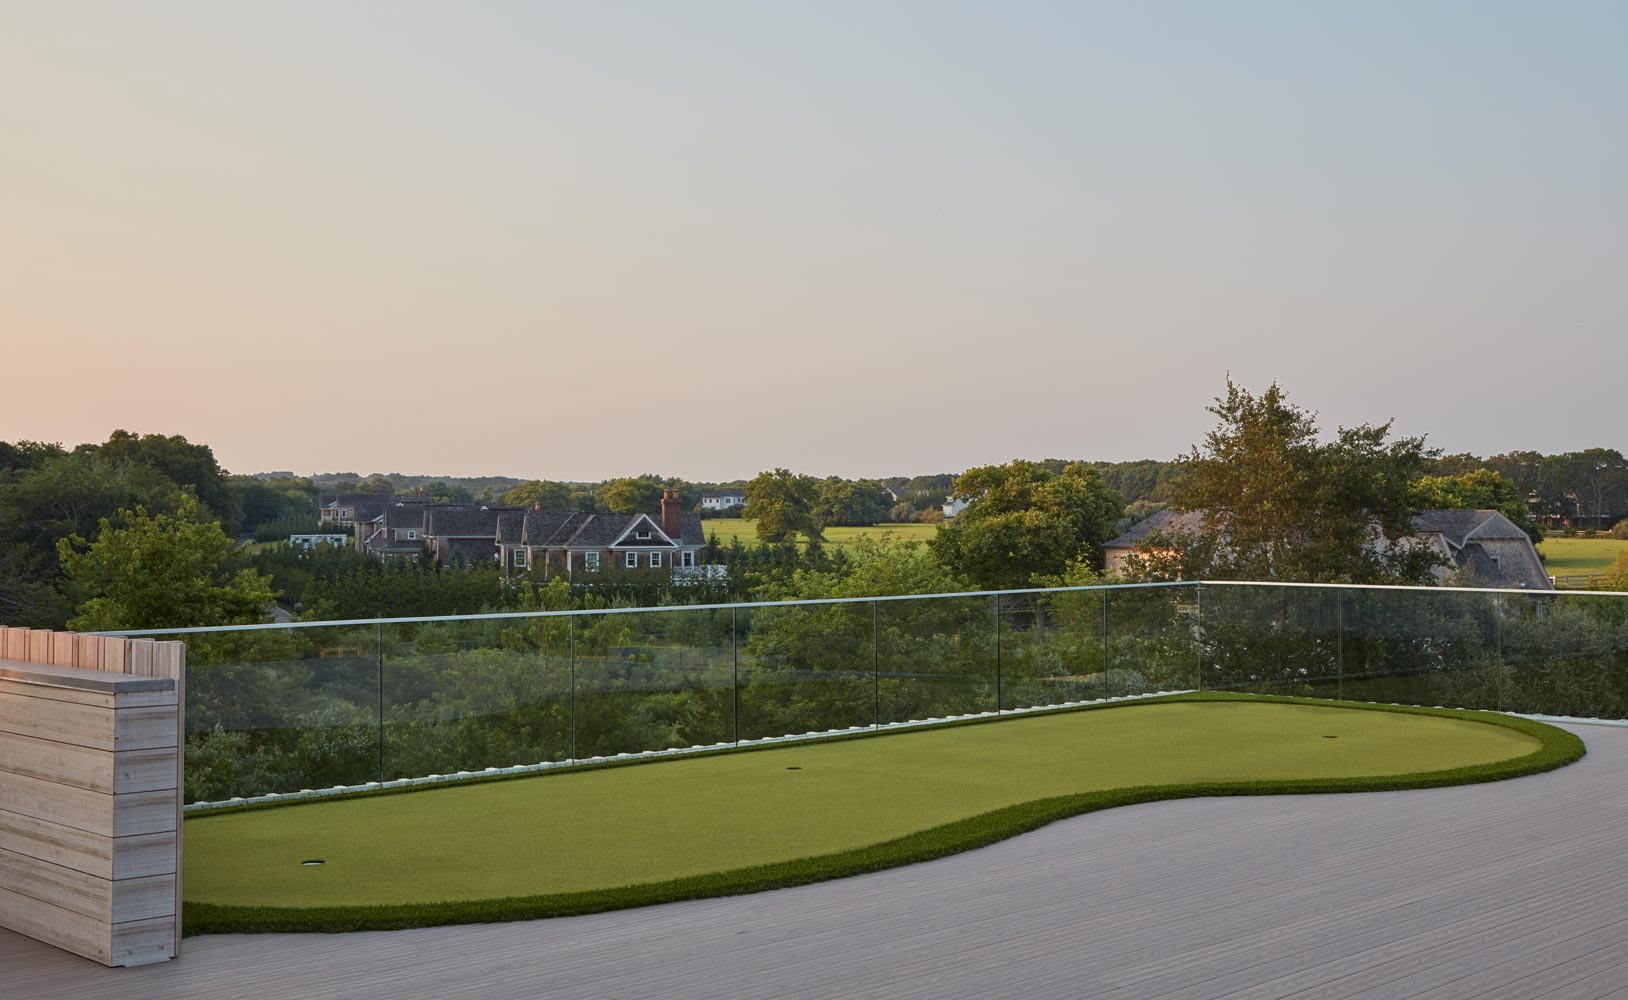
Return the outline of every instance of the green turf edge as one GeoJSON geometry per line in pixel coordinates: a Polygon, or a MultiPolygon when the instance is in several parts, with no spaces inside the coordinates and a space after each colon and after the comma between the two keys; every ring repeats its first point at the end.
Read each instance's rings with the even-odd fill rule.
{"type": "Polygon", "coordinates": [[[185,901],[183,918],[186,936],[215,933],[342,932],[525,920],[583,914],[694,899],[744,894],[851,876],[926,861],[988,845],[1068,817],[1116,806],[1188,797],[1365,792],[1439,787],[1501,780],[1550,771],[1580,759],[1587,752],[1581,738],[1551,725],[1497,713],[1299,698],[1215,693],[1194,694],[1092,707],[1132,707],[1176,701],[1251,701],[1356,710],[1394,712],[1473,721],[1515,730],[1539,740],[1540,747],[1528,755],[1483,765],[1389,776],[1139,786],[1047,798],[995,810],[874,845],[827,855],[652,883],[584,892],[479,900],[412,904],[294,908],[233,906],[185,901]]]}

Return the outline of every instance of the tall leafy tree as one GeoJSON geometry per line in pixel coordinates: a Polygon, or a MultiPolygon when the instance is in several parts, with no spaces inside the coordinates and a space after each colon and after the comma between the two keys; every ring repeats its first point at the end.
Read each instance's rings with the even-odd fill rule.
{"type": "Polygon", "coordinates": [[[1172,507],[1203,514],[1203,530],[1195,536],[1173,537],[1156,531],[1143,545],[1143,564],[1156,576],[1204,574],[1216,578],[1294,581],[1346,581],[1359,583],[1428,582],[1440,557],[1408,543],[1417,506],[1416,485],[1433,457],[1421,437],[1390,440],[1391,423],[1340,428],[1330,441],[1321,441],[1315,415],[1289,402],[1285,391],[1275,383],[1258,397],[1228,380],[1226,395],[1207,408],[1220,422],[1182,461],[1182,475],[1172,486],[1172,507]]]}
{"type": "Polygon", "coordinates": [[[659,476],[645,475],[634,478],[620,478],[607,481],[598,492],[598,501],[603,508],[614,513],[636,513],[657,514],[660,510],[660,504],[664,490],[664,482],[659,476]]]}
{"type": "Polygon", "coordinates": [[[1418,505],[1422,508],[1496,510],[1502,513],[1529,535],[1535,543],[1543,538],[1541,528],[1532,520],[1526,498],[1514,484],[1495,471],[1483,467],[1473,469],[1454,475],[1425,476],[1418,483],[1419,496],[1418,505]]]}
{"type": "Polygon", "coordinates": [[[251,569],[232,569],[230,562],[236,546],[216,521],[207,517],[196,500],[188,496],[176,514],[151,514],[142,507],[120,512],[117,522],[104,517],[93,540],[74,535],[58,541],[59,557],[65,574],[85,597],[69,627],[86,631],[229,625],[261,622],[274,597],[270,579],[251,569]]]}
{"type": "Polygon", "coordinates": [[[813,513],[814,506],[819,498],[819,482],[811,477],[796,474],[787,469],[778,468],[770,472],[762,472],[745,486],[746,509],[756,521],[757,534],[763,541],[774,543],[794,540],[800,533],[812,544],[816,545],[823,540],[823,532],[813,513]]]}
{"type": "Polygon", "coordinates": [[[888,520],[893,503],[891,494],[880,485],[869,482],[855,482],[832,477],[821,482],[813,509],[814,517],[822,527],[839,526],[870,526],[888,520]]]}
{"type": "Polygon", "coordinates": [[[1008,464],[970,469],[954,481],[953,494],[970,503],[954,520],[943,522],[931,544],[934,552],[947,567],[986,589],[1014,589],[1033,585],[1036,580],[1063,575],[1072,562],[1100,562],[1102,543],[1113,536],[1113,526],[1124,510],[1119,496],[1104,485],[1099,473],[1082,463],[1067,464],[1055,472],[1036,462],[1017,460],[1008,464]]]}
{"type": "Polygon", "coordinates": [[[510,490],[503,495],[502,502],[507,505],[530,507],[535,506],[548,511],[564,511],[576,509],[574,492],[569,484],[545,480],[532,480],[510,490]]]}

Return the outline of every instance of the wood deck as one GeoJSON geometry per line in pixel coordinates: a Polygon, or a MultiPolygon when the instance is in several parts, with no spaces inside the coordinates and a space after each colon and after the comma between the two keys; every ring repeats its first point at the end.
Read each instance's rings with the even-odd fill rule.
{"type": "Polygon", "coordinates": [[[1073,1000],[1402,997],[1574,999],[1628,997],[1628,729],[1578,726],[1590,750],[1585,760],[1557,772],[1499,783],[1448,789],[1355,795],[1190,800],[1134,806],[1071,819],[982,850],[884,873],[770,893],[549,921],[337,936],[279,935],[191,938],[182,960],[138,969],[111,970],[0,931],[0,995],[8,1000],[198,998],[616,1000],[639,998],[1069,998],[1073,1000]]]}

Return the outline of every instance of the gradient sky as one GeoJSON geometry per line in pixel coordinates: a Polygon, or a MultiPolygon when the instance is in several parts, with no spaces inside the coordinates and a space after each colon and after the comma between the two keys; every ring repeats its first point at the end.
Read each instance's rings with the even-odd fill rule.
{"type": "Polygon", "coordinates": [[[955,470],[1014,457],[1169,458],[1199,438],[1227,374],[1257,390],[1276,378],[1330,425],[1387,419],[1454,452],[1623,446],[1628,367],[1628,3],[719,3],[2,3],[0,17],[0,439],[100,440],[115,426],[206,441],[230,470],[375,471],[588,479],[645,472],[724,480],[778,465],[847,477],[955,470]]]}

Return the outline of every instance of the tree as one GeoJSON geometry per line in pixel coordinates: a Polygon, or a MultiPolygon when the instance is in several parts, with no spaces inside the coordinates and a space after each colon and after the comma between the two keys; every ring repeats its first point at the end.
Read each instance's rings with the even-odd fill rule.
{"type": "Polygon", "coordinates": [[[240,516],[225,474],[207,445],[193,444],[181,435],[146,434],[139,435],[120,429],[114,431],[106,442],[95,449],[96,458],[105,465],[116,466],[126,463],[144,464],[156,470],[178,485],[190,488],[203,505],[235,530],[240,516]]]}
{"type": "Polygon", "coordinates": [[[819,495],[819,483],[811,477],[794,474],[783,467],[769,472],[762,472],[745,486],[746,508],[756,520],[757,535],[764,541],[769,543],[789,541],[802,533],[811,544],[823,541],[823,533],[812,512],[819,495]]]}
{"type": "Polygon", "coordinates": [[[1203,529],[1197,537],[1174,538],[1157,531],[1142,544],[1142,560],[1153,576],[1201,573],[1223,579],[1373,583],[1428,583],[1440,557],[1403,541],[1411,536],[1417,497],[1415,486],[1433,456],[1420,437],[1387,442],[1392,424],[1340,427],[1333,441],[1320,442],[1315,415],[1288,402],[1287,395],[1275,382],[1258,397],[1228,380],[1227,393],[1207,409],[1221,422],[1182,461],[1182,475],[1172,487],[1172,507],[1203,514],[1203,529]]]}
{"type": "Polygon", "coordinates": [[[657,476],[646,475],[635,478],[620,478],[607,481],[598,492],[598,503],[612,513],[635,513],[658,514],[664,490],[663,481],[657,476]]]}
{"type": "Polygon", "coordinates": [[[891,494],[878,484],[866,482],[852,482],[833,476],[820,483],[812,514],[822,527],[839,526],[871,526],[888,519],[892,500],[891,494]]]}
{"type": "Polygon", "coordinates": [[[1607,573],[1607,580],[1604,589],[1616,591],[1628,591],[1628,549],[1618,553],[1607,573]]]}
{"type": "Polygon", "coordinates": [[[572,488],[568,484],[545,480],[532,480],[510,490],[501,497],[504,505],[534,507],[547,511],[567,511],[576,509],[572,488]]]}
{"type": "Polygon", "coordinates": [[[1098,472],[1081,463],[1068,464],[1056,473],[1035,462],[1016,460],[1006,465],[972,468],[955,480],[952,493],[970,504],[952,520],[943,523],[930,544],[942,563],[986,589],[1015,589],[1033,585],[1037,579],[1062,575],[1073,562],[1100,563],[1102,543],[1113,536],[1113,526],[1124,510],[1119,496],[1105,486],[1098,472]]]}
{"type": "Polygon", "coordinates": [[[1524,496],[1516,486],[1497,472],[1484,467],[1451,475],[1427,476],[1418,481],[1418,506],[1425,509],[1453,509],[1496,510],[1501,512],[1537,542],[1542,540],[1542,530],[1532,519],[1524,496]]]}
{"type": "Polygon", "coordinates": [[[119,511],[117,527],[112,519],[102,518],[96,539],[88,542],[77,534],[59,541],[58,550],[63,572],[86,596],[69,627],[84,631],[232,625],[262,622],[273,595],[270,579],[251,569],[230,570],[230,560],[236,547],[217,522],[206,518],[196,500],[187,496],[176,514],[150,514],[144,507],[119,511]]]}

